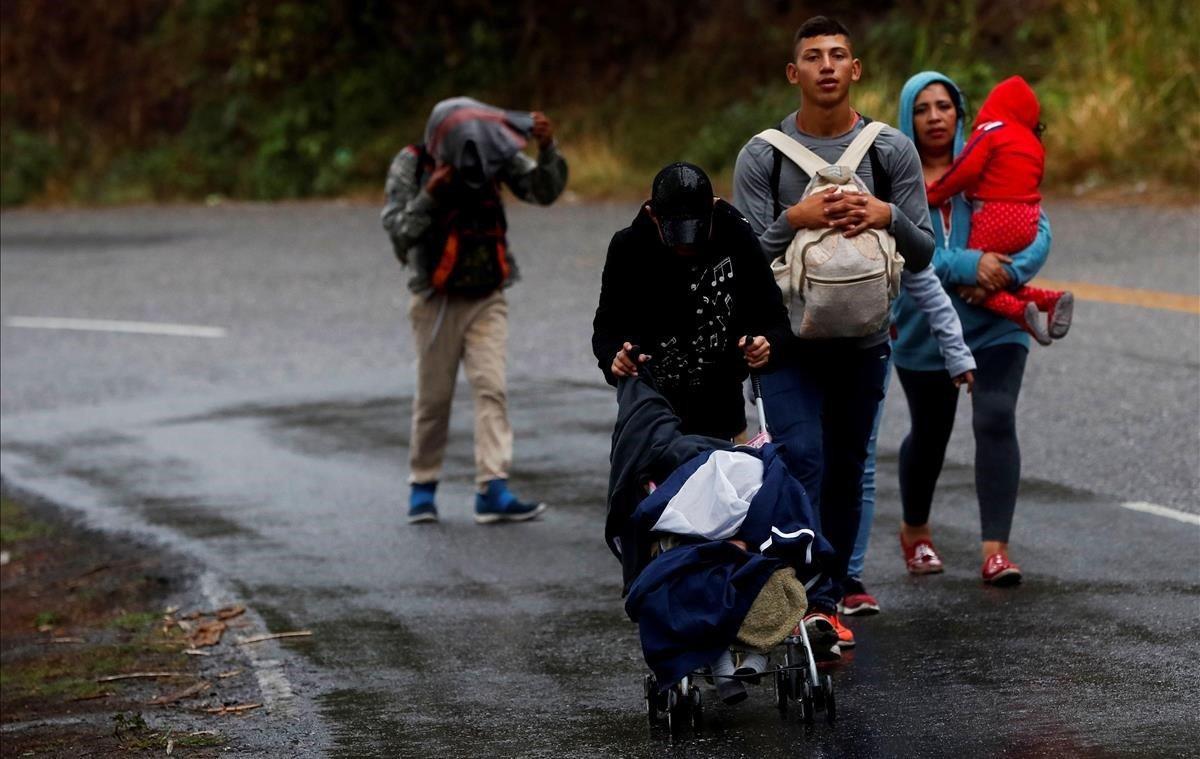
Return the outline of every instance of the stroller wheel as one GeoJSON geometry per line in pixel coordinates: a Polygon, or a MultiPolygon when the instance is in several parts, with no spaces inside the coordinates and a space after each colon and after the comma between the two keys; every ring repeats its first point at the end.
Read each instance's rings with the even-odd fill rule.
{"type": "Polygon", "coordinates": [[[819,675],[817,681],[812,681],[808,672],[805,672],[805,680],[806,692],[808,693],[812,706],[814,712],[825,708],[825,692],[819,675]]]}
{"type": "Polygon", "coordinates": [[[814,695],[814,690],[806,677],[802,685],[802,690],[798,697],[801,705],[801,717],[803,722],[807,725],[813,725],[815,718],[816,705],[814,695]]]}
{"type": "Polygon", "coordinates": [[[822,679],[822,689],[824,692],[826,720],[831,725],[836,721],[836,703],[833,682],[831,676],[827,674],[822,679]]]}
{"type": "Polygon", "coordinates": [[[785,654],[785,662],[788,681],[788,697],[799,700],[802,690],[802,679],[807,679],[807,668],[800,670],[807,662],[804,650],[797,642],[789,637],[785,654]]]}
{"type": "Polygon", "coordinates": [[[790,694],[788,692],[788,681],[786,671],[782,669],[776,669],[774,672],[774,693],[776,706],[782,716],[786,716],[788,708],[788,702],[790,694]]]}
{"type": "Polygon", "coordinates": [[[667,693],[667,715],[668,729],[672,740],[680,737],[688,720],[688,701],[680,697],[677,687],[673,687],[667,693]]]}
{"type": "Polygon", "coordinates": [[[657,691],[657,681],[653,674],[647,674],[644,679],[644,697],[646,702],[648,722],[652,725],[657,722],[659,709],[658,706],[659,695],[657,691]]]}

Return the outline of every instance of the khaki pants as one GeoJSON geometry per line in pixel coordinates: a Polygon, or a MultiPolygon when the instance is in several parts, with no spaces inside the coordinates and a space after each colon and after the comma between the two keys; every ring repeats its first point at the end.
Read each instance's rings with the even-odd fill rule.
{"type": "Polygon", "coordinates": [[[513,437],[506,410],[507,302],[502,292],[498,291],[481,299],[439,295],[428,297],[413,295],[409,313],[417,356],[417,390],[413,405],[410,445],[410,483],[427,483],[439,480],[443,462],[458,368],[462,362],[473,393],[475,420],[474,444],[477,483],[482,484],[494,478],[507,478],[512,456],[513,437]]]}

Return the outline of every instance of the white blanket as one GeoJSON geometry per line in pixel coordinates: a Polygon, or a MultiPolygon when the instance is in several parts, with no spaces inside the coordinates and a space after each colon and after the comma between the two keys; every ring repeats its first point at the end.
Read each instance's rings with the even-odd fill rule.
{"type": "Polygon", "coordinates": [[[747,514],[750,502],[761,488],[763,476],[763,465],[760,458],[737,451],[716,451],[693,473],[669,502],[654,527],[655,531],[698,537],[710,540],[722,540],[732,537],[739,529],[747,514]]]}

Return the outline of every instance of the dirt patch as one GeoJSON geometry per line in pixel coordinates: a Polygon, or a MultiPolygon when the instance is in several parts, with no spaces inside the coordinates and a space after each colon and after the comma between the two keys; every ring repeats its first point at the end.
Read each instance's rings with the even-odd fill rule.
{"type": "Polygon", "coordinates": [[[98,533],[76,524],[52,506],[0,492],[0,735],[0,756],[73,756],[171,750],[171,756],[215,756],[237,745],[226,719],[250,720],[258,690],[248,665],[234,647],[196,633],[210,620],[231,631],[248,625],[238,610],[218,621],[216,610],[204,610],[189,562],[161,549],[129,538],[98,533]]]}

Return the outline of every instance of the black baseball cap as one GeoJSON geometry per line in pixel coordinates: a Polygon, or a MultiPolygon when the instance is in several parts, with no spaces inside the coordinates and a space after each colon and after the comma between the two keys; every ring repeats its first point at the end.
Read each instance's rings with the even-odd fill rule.
{"type": "Polygon", "coordinates": [[[703,170],[691,163],[677,162],[663,168],[655,177],[652,187],[651,207],[658,220],[664,243],[669,246],[682,245],[695,245],[708,239],[711,226],[713,207],[713,192],[711,182],[703,170]]]}

